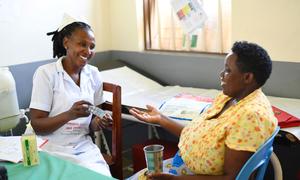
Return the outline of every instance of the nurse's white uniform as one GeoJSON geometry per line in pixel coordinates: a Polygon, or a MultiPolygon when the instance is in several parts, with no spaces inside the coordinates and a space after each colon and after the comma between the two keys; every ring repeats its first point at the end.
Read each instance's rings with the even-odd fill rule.
{"type": "MultiPolygon", "coordinates": [[[[35,73],[33,79],[33,86],[30,107],[36,109],[49,112],[49,117],[57,115],[70,109],[74,103],[81,100],[85,100],[95,105],[103,104],[103,84],[100,73],[96,67],[86,64],[81,72],[80,79],[80,87],[73,81],[63,68],[62,63],[63,56],[56,61],[56,62],[44,65],[38,68],[35,73]]],[[[48,139],[48,143],[44,146],[43,150],[71,161],[105,175],[111,176],[108,166],[100,152],[99,148],[93,143],[90,136],[88,135],[89,131],[89,126],[92,114],[88,117],[85,117],[72,120],[67,123],[52,133],[41,137],[44,139],[48,139]]]]}

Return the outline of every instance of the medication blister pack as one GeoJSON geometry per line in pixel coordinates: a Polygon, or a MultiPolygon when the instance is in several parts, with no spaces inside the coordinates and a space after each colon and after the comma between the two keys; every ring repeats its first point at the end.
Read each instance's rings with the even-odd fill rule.
{"type": "Polygon", "coordinates": [[[102,109],[95,106],[93,106],[89,105],[88,107],[88,111],[93,114],[101,118],[102,119],[104,117],[105,113],[106,112],[102,110],[102,109]]]}

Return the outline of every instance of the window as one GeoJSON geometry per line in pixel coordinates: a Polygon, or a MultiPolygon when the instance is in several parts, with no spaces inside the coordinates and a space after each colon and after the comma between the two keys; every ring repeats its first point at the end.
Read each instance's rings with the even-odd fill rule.
{"type": "MultiPolygon", "coordinates": [[[[171,4],[171,0],[144,0],[144,18],[145,40],[145,48],[149,50],[160,50],[183,51],[211,52],[214,53],[225,53],[229,51],[231,43],[231,33],[231,0],[196,0],[201,4],[203,9],[207,16],[204,26],[188,34],[184,32],[176,14],[173,10],[171,4]]],[[[186,0],[190,2],[194,0],[186,0]]]]}

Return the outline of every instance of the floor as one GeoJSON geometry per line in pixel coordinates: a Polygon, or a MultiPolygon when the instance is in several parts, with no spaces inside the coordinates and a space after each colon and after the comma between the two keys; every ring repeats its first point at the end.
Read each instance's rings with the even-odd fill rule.
{"type": "Polygon", "coordinates": [[[133,176],[132,160],[132,156],[130,148],[129,150],[123,151],[123,175],[124,179],[130,177],[132,174],[133,176]]]}

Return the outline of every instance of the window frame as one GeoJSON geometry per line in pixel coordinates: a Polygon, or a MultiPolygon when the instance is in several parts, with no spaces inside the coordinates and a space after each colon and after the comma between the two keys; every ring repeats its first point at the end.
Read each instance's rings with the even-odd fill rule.
{"type": "Polygon", "coordinates": [[[144,49],[145,51],[160,52],[182,53],[193,54],[199,54],[218,55],[225,55],[229,53],[223,52],[212,52],[196,50],[173,50],[159,49],[155,49],[151,48],[152,43],[151,40],[151,18],[151,9],[150,11],[151,3],[156,0],[143,0],[143,17],[144,23],[143,21],[144,35],[144,49]]]}

